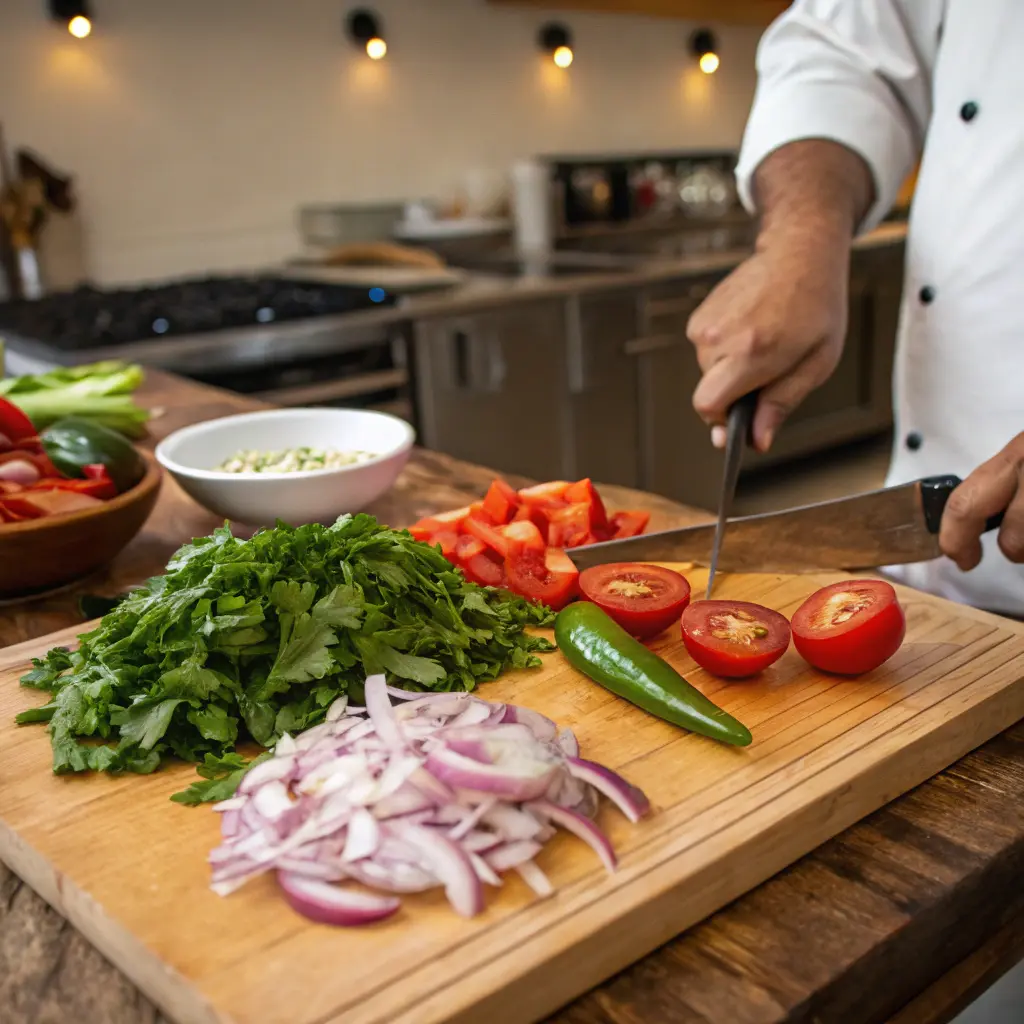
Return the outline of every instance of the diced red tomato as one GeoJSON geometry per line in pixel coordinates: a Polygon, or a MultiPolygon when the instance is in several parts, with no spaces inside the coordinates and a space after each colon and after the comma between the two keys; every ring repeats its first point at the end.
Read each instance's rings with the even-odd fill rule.
{"type": "Polygon", "coordinates": [[[623,511],[614,514],[611,518],[610,523],[613,539],[622,539],[637,536],[643,533],[650,520],[650,512],[644,511],[623,511]]]}
{"type": "Polygon", "coordinates": [[[43,517],[45,513],[37,506],[27,501],[23,495],[8,495],[0,499],[0,508],[4,513],[7,522],[16,522],[43,517]]]}
{"type": "Polygon", "coordinates": [[[478,554],[484,553],[487,549],[485,544],[477,538],[468,534],[461,534],[458,539],[455,550],[455,559],[460,565],[470,558],[478,554]]]}
{"type": "Polygon", "coordinates": [[[17,443],[24,439],[35,437],[37,432],[31,421],[22,410],[6,399],[0,398],[0,431],[9,441],[17,443]]]}
{"type": "Polygon", "coordinates": [[[597,605],[631,635],[642,639],[658,635],[679,618],[690,601],[690,585],[684,576],[665,567],[635,563],[610,563],[585,569],[580,575],[579,586],[583,597],[597,605]]]}
{"type": "Polygon", "coordinates": [[[549,520],[546,507],[539,504],[522,503],[513,517],[513,522],[527,521],[533,523],[543,535],[547,535],[549,520]]]}
{"type": "Polygon", "coordinates": [[[505,568],[502,562],[495,560],[487,550],[470,558],[463,563],[462,567],[468,579],[482,586],[505,587],[507,583],[505,568]]]}
{"type": "Polygon", "coordinates": [[[459,535],[453,530],[440,530],[431,537],[430,542],[433,545],[440,545],[442,554],[451,561],[454,557],[459,539],[459,535]]]}
{"type": "Polygon", "coordinates": [[[505,559],[505,569],[509,588],[524,597],[541,602],[556,610],[561,609],[576,596],[579,574],[574,564],[563,551],[555,548],[549,548],[542,554],[532,550],[520,550],[505,559]]]}
{"type": "Polygon", "coordinates": [[[440,524],[430,518],[421,520],[408,528],[409,533],[418,541],[426,542],[430,542],[432,537],[440,530],[440,524]]]}
{"type": "Polygon", "coordinates": [[[58,489],[43,490],[33,489],[23,493],[17,500],[38,510],[40,517],[81,511],[101,504],[104,499],[74,490],[58,489]]]}
{"type": "Polygon", "coordinates": [[[505,524],[510,523],[521,502],[517,493],[511,486],[501,479],[494,479],[483,501],[483,508],[496,523],[505,524]]]}
{"type": "Polygon", "coordinates": [[[518,521],[510,524],[501,530],[508,544],[509,552],[522,549],[533,550],[543,553],[546,547],[545,539],[541,532],[534,523],[527,521],[518,521]]]}
{"type": "Polygon", "coordinates": [[[499,528],[489,522],[483,517],[472,513],[464,520],[463,527],[466,532],[480,540],[488,547],[503,557],[507,554],[509,544],[499,528]]]}
{"type": "Polygon", "coordinates": [[[69,479],[53,477],[41,479],[30,489],[29,493],[58,491],[77,494],[101,500],[109,500],[117,496],[116,487],[108,475],[106,479],[69,479]]]}
{"type": "Polygon", "coordinates": [[[530,504],[545,504],[553,501],[557,502],[565,500],[565,493],[570,486],[569,481],[552,481],[521,489],[518,493],[519,498],[522,502],[530,504]]]}
{"type": "Polygon", "coordinates": [[[866,579],[845,581],[821,588],[809,597],[794,613],[792,623],[794,643],[799,653],[813,666],[823,671],[843,675],[859,675],[873,670],[893,656],[902,644],[906,628],[905,616],[893,587],[883,580],[866,579]]]}
{"type": "Polygon", "coordinates": [[[606,525],[608,521],[607,513],[602,500],[592,482],[588,477],[571,485],[566,491],[564,497],[570,504],[581,503],[587,504],[591,511],[591,527],[602,526],[606,525]]]}
{"type": "Polygon", "coordinates": [[[547,537],[550,546],[561,548],[577,547],[594,541],[592,530],[592,506],[585,503],[575,503],[551,512],[547,537]]]}
{"type": "Polygon", "coordinates": [[[720,600],[704,600],[688,606],[683,613],[681,622],[683,642],[689,654],[704,670],[724,678],[740,678],[755,674],[778,660],[788,648],[791,636],[790,623],[778,612],[751,602],[720,600]]]}

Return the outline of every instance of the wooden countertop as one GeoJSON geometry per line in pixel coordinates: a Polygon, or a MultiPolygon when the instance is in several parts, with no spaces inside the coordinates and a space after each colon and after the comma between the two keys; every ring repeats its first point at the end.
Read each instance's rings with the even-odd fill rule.
{"type": "MultiPolygon", "coordinates": [[[[1024,862],[1024,728],[1019,724],[922,786],[880,810],[757,889],[550,1018],[563,1024],[776,1024],[783,1021],[828,1024],[939,1024],[1024,954],[1024,896],[1019,881],[1024,862]]],[[[11,1024],[80,1020],[87,1024],[162,1024],[166,1019],[74,930],[14,875],[0,866],[0,1018],[11,1024]]],[[[114,594],[130,583],[161,571],[168,555],[186,538],[207,533],[218,521],[193,505],[170,480],[147,527],[108,571],[62,595],[0,609],[0,647],[74,624],[78,592],[114,594]]],[[[417,451],[396,488],[371,511],[397,525],[481,495],[493,472],[437,454],[417,451]]],[[[189,422],[254,408],[252,401],[153,372],[141,398],[165,410],[151,428],[157,438],[189,422]]],[[[643,504],[653,509],[660,525],[706,520],[707,514],[618,488],[606,488],[611,505],[643,504]]]]}

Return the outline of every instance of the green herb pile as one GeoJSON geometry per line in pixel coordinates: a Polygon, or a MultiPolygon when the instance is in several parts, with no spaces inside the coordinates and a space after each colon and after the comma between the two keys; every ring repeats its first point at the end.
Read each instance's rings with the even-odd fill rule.
{"type": "Polygon", "coordinates": [[[440,691],[470,689],[508,669],[540,665],[536,653],[555,649],[547,640],[525,633],[528,625],[548,625],[554,619],[549,610],[511,594],[469,583],[436,549],[379,524],[371,515],[344,516],[332,526],[275,527],[242,542],[225,527],[178,550],[165,573],[132,593],[105,615],[97,629],[83,636],[77,652],[54,647],[21,682],[53,693],[49,704],[18,715],[18,723],[49,722],[55,771],[154,771],[169,756],[205,763],[199,773],[214,781],[246,765],[233,749],[247,735],[264,746],[323,721],[329,705],[342,693],[359,704],[365,675],[382,671],[404,688],[440,691]]]}

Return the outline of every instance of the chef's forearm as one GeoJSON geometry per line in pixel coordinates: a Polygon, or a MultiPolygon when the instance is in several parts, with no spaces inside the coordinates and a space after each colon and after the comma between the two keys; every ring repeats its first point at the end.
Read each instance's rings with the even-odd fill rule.
{"type": "Polygon", "coordinates": [[[753,179],[753,196],[760,222],[758,249],[780,242],[848,246],[858,226],[874,201],[874,184],[868,165],[857,153],[841,144],[826,140],[801,140],[784,145],[765,158],[758,167],[753,179]]]}

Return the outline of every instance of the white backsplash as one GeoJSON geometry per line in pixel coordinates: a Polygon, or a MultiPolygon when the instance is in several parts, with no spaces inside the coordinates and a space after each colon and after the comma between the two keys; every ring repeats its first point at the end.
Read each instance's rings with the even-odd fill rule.
{"type": "Polygon", "coordinates": [[[390,54],[376,65],[350,45],[341,26],[349,4],[331,0],[96,0],[93,37],[79,42],[45,18],[43,0],[3,0],[0,4],[0,109],[10,146],[29,146],[60,170],[74,173],[82,210],[66,241],[50,236],[43,244],[46,262],[59,266],[61,284],[76,267],[105,283],[261,265],[287,257],[299,248],[294,213],[300,203],[454,195],[467,169],[506,169],[518,158],[540,152],[566,153],[736,146],[754,89],[755,28],[715,27],[721,41],[722,69],[710,78],[697,71],[685,45],[693,25],[669,20],[496,7],[479,0],[380,0],[372,5],[383,18],[390,54]],[[535,47],[537,28],[555,15],[574,31],[577,60],[568,72],[559,72],[535,47]]]}

